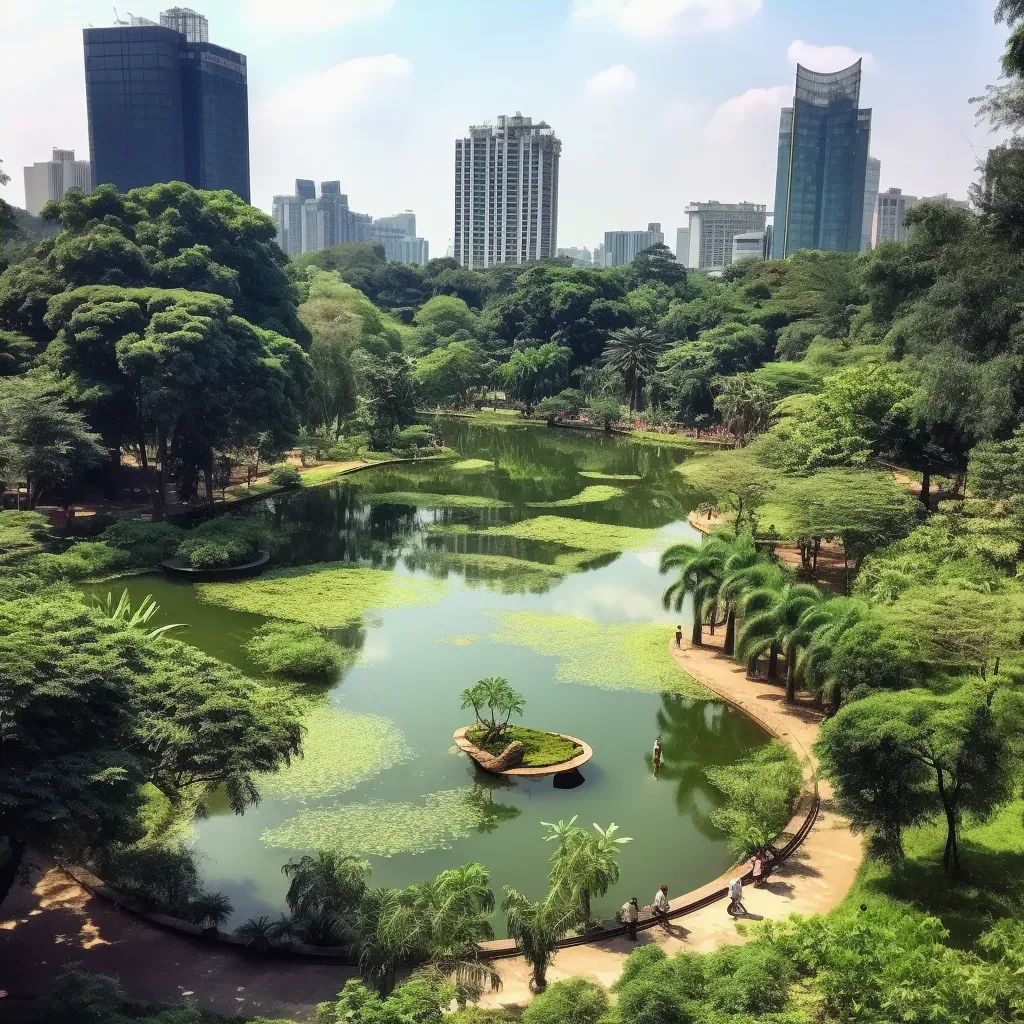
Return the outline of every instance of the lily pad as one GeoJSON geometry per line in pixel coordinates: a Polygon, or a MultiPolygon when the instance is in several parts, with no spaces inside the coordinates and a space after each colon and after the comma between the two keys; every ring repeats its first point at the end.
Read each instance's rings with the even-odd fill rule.
{"type": "Polygon", "coordinates": [[[587,471],[578,471],[578,475],[584,478],[590,479],[612,481],[641,481],[641,476],[634,474],[608,474],[599,472],[587,471]]]}
{"type": "Polygon", "coordinates": [[[542,508],[548,508],[569,507],[581,505],[602,503],[623,496],[625,492],[620,488],[609,485],[588,485],[584,490],[569,498],[547,502],[528,502],[529,507],[542,508]]]}

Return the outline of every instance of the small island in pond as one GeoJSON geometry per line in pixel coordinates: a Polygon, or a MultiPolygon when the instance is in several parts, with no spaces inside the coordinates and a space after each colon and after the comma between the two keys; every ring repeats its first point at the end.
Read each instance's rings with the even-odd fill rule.
{"type": "Polygon", "coordinates": [[[488,677],[463,691],[461,708],[473,710],[476,720],[472,725],[459,729],[455,734],[456,744],[484,770],[501,774],[544,775],[573,770],[592,756],[592,751],[586,743],[571,736],[508,724],[512,714],[522,716],[526,702],[503,677],[488,677]]]}

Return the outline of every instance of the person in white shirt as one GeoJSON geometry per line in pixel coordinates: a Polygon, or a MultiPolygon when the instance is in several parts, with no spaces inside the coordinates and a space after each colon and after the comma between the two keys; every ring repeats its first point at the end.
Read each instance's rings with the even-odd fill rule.
{"type": "Polygon", "coordinates": [[[655,895],[652,907],[655,915],[666,917],[669,910],[668,889],[668,885],[661,885],[655,895]]]}
{"type": "Polygon", "coordinates": [[[728,885],[729,904],[726,911],[732,916],[747,916],[747,911],[742,902],[742,878],[736,877],[731,879],[728,885]]]}
{"type": "Polygon", "coordinates": [[[633,941],[637,941],[637,925],[639,913],[638,901],[636,897],[633,897],[624,904],[620,911],[620,919],[626,925],[629,938],[633,941]]]}

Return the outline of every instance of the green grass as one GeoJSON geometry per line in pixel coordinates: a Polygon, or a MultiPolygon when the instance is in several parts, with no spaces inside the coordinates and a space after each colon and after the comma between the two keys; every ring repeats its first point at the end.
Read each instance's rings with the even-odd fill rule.
{"type": "Polygon", "coordinates": [[[965,824],[961,832],[960,847],[963,880],[951,880],[942,869],[941,859],[945,838],[945,827],[938,822],[909,829],[905,837],[906,861],[900,868],[865,857],[855,883],[838,910],[847,912],[863,903],[882,901],[897,909],[902,905],[940,918],[950,933],[950,944],[966,949],[998,919],[1008,917],[1019,920],[1024,916],[1024,799],[1017,799],[1003,808],[985,824],[965,824]]]}
{"type": "Polygon", "coordinates": [[[592,471],[581,471],[577,472],[581,478],[610,481],[639,481],[642,479],[640,475],[632,474],[610,474],[592,471]]]}
{"type": "Polygon", "coordinates": [[[351,648],[344,648],[307,624],[287,621],[271,621],[260,627],[244,647],[248,656],[265,673],[302,680],[327,681],[333,678],[343,666],[353,664],[357,656],[351,648]]]}
{"type": "MultiPolygon", "coordinates": [[[[351,468],[345,469],[329,466],[309,468],[302,473],[303,486],[314,486],[330,482],[351,472],[351,468]]],[[[363,461],[354,459],[349,461],[363,461]]]]}
{"type": "Polygon", "coordinates": [[[481,532],[485,535],[511,536],[519,539],[556,543],[579,550],[596,553],[607,552],[617,552],[651,547],[657,534],[657,530],[597,523],[552,515],[543,515],[502,527],[493,527],[481,532]]]}
{"type": "Polygon", "coordinates": [[[225,500],[229,502],[263,494],[274,493],[282,490],[282,488],[267,481],[253,482],[250,486],[240,485],[226,489],[225,500]]]}
{"type": "Polygon", "coordinates": [[[358,620],[369,610],[433,603],[439,600],[444,590],[443,583],[418,577],[399,576],[391,571],[367,568],[343,563],[321,563],[311,566],[282,569],[266,573],[258,578],[227,583],[210,583],[197,585],[196,592],[201,601],[272,618],[287,619],[326,629],[339,628],[358,620]]]}
{"type": "Polygon", "coordinates": [[[407,556],[406,563],[409,568],[425,568],[432,573],[453,572],[462,575],[469,586],[479,581],[493,583],[502,593],[545,593],[572,572],[582,571],[598,557],[592,552],[568,552],[557,555],[553,563],[543,563],[508,556],[466,552],[449,552],[433,549],[423,549],[414,555],[407,556]]]}
{"type": "Polygon", "coordinates": [[[419,507],[436,508],[450,507],[455,508],[499,508],[510,507],[509,503],[499,499],[476,495],[450,494],[438,494],[426,492],[410,491],[370,492],[364,490],[360,492],[360,500],[370,504],[386,503],[410,505],[419,507]]]}
{"type": "Polygon", "coordinates": [[[569,498],[547,502],[528,502],[529,507],[540,508],[552,508],[569,507],[588,504],[601,503],[624,496],[624,492],[621,488],[609,485],[588,485],[584,490],[569,498]]]}
{"type": "Polygon", "coordinates": [[[539,653],[559,658],[555,676],[558,681],[598,686],[602,688],[654,692],[674,692],[700,699],[709,699],[709,692],[675,664],[668,649],[671,627],[645,623],[615,623],[607,625],[574,616],[531,611],[490,611],[486,613],[498,620],[498,628],[488,637],[493,641],[527,647],[539,653]]]}
{"type": "Polygon", "coordinates": [[[522,726],[512,726],[507,729],[503,737],[483,745],[479,743],[484,731],[482,726],[478,725],[470,729],[467,734],[470,741],[492,754],[500,754],[510,742],[521,742],[524,747],[524,758],[521,767],[538,768],[563,763],[582,753],[582,747],[559,735],[522,726]]]}
{"type": "Polygon", "coordinates": [[[633,430],[628,433],[632,440],[638,443],[656,444],[676,448],[692,451],[698,450],[699,445],[694,439],[682,435],[661,433],[652,431],[633,430]]]}
{"type": "Polygon", "coordinates": [[[465,459],[452,464],[451,468],[458,471],[469,471],[489,469],[494,466],[493,461],[482,459],[465,459]]]}

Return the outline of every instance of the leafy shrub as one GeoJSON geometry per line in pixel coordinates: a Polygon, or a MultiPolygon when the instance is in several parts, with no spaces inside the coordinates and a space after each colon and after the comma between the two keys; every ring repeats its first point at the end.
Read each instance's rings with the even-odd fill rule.
{"type": "Polygon", "coordinates": [[[620,1019],[635,1024],[691,1024],[693,1017],[688,1006],[668,977],[659,972],[659,977],[652,980],[639,978],[622,987],[619,993],[618,1009],[620,1019]]]}
{"type": "Polygon", "coordinates": [[[289,464],[285,464],[271,468],[268,479],[270,483],[274,486],[286,488],[295,488],[301,486],[302,482],[301,474],[297,468],[289,464]]]}
{"type": "Polygon", "coordinates": [[[613,991],[618,991],[631,982],[648,974],[652,968],[664,963],[668,959],[667,955],[661,947],[653,943],[636,948],[628,957],[623,965],[620,977],[613,986],[613,991]]]}
{"type": "Polygon", "coordinates": [[[437,440],[435,434],[429,426],[421,424],[415,424],[394,432],[390,446],[396,451],[400,452],[427,449],[437,447],[437,440]]]}
{"type": "Polygon", "coordinates": [[[38,1001],[39,1019],[46,1024],[64,1024],[72,1020],[79,1024],[109,1024],[119,1009],[127,1003],[127,998],[118,979],[109,975],[95,973],[76,967],[64,969],[38,1001]]]}
{"type": "Polygon", "coordinates": [[[139,519],[124,519],[107,528],[102,535],[102,540],[111,547],[127,552],[133,565],[144,567],[155,566],[175,553],[185,536],[185,531],[169,523],[148,521],[139,519]]]}
{"type": "Polygon", "coordinates": [[[8,565],[42,551],[42,539],[50,523],[43,514],[32,511],[22,511],[8,510],[0,512],[0,565],[8,565]]]}
{"type": "Polygon", "coordinates": [[[583,978],[574,978],[551,985],[527,1007],[522,1019],[524,1024],[595,1024],[608,1010],[608,998],[603,988],[583,978]]]}
{"type": "Polygon", "coordinates": [[[336,1001],[320,1003],[317,1008],[316,1024],[439,1024],[446,1019],[443,1012],[454,997],[453,989],[446,985],[439,985],[428,979],[413,979],[400,984],[384,999],[370,989],[362,982],[354,979],[346,982],[336,1001]]]}
{"type": "Polygon", "coordinates": [[[302,679],[323,679],[332,677],[344,662],[346,652],[342,647],[311,626],[301,623],[274,621],[261,626],[246,645],[247,654],[264,672],[302,679]]]}
{"type": "Polygon", "coordinates": [[[252,520],[242,518],[226,517],[209,521],[192,530],[178,547],[177,554],[186,560],[191,567],[199,569],[232,567],[253,561],[265,539],[265,533],[261,525],[252,520]]]}
{"type": "Polygon", "coordinates": [[[193,855],[186,847],[176,847],[111,845],[100,851],[95,862],[96,872],[109,884],[122,891],[153,904],[168,913],[185,918],[191,918],[193,905],[203,894],[198,871],[193,855]]]}
{"type": "Polygon", "coordinates": [[[131,558],[126,551],[111,547],[102,541],[83,541],[74,544],[61,554],[46,553],[37,555],[30,560],[28,567],[44,580],[83,580],[117,572],[131,567],[131,558]]]}
{"type": "Polygon", "coordinates": [[[760,942],[743,946],[727,946],[704,958],[708,981],[706,996],[709,1003],[718,1009],[730,1013],[750,1013],[759,1015],[783,1010],[788,998],[788,990],[795,973],[789,960],[780,951],[760,942]]]}

